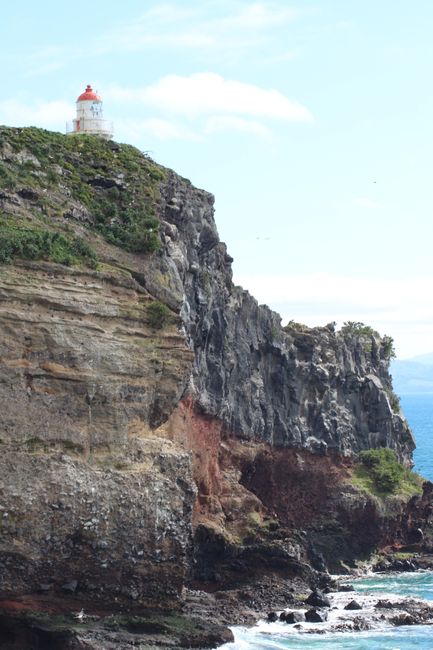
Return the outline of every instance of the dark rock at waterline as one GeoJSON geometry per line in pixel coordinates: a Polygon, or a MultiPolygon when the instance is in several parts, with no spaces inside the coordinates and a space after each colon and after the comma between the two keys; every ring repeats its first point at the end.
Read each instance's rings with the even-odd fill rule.
{"type": "Polygon", "coordinates": [[[420,567],[419,563],[415,558],[397,559],[393,557],[387,557],[378,562],[373,569],[376,572],[410,572],[417,571],[420,567]]]}
{"type": "Polygon", "coordinates": [[[362,609],[362,607],[356,600],[352,600],[343,608],[346,610],[358,610],[362,609]]]}
{"type": "Polygon", "coordinates": [[[397,626],[410,625],[414,625],[420,622],[414,615],[405,612],[391,618],[390,621],[393,625],[397,626]]]}
{"type": "Polygon", "coordinates": [[[280,620],[281,620],[288,624],[294,624],[298,623],[303,622],[306,620],[305,614],[303,612],[297,611],[291,611],[289,612],[283,612],[280,616],[280,620]]]}
{"type": "Polygon", "coordinates": [[[379,600],[374,606],[375,608],[380,609],[390,609],[394,608],[398,606],[398,603],[393,603],[392,601],[386,600],[379,600]]]}
{"type": "Polygon", "coordinates": [[[363,618],[362,618],[358,616],[353,619],[352,623],[352,627],[354,631],[363,631],[371,629],[371,627],[370,623],[363,618]]]}
{"type": "Polygon", "coordinates": [[[325,610],[320,612],[315,609],[309,609],[305,614],[305,620],[308,622],[325,622],[328,618],[328,614],[325,610]]]}
{"type": "Polygon", "coordinates": [[[329,590],[336,591],[337,581],[334,579],[327,573],[321,572],[323,573],[318,574],[317,579],[317,583],[315,586],[315,588],[324,592],[324,593],[328,593],[329,590]]]}
{"type": "Polygon", "coordinates": [[[354,591],[354,589],[353,585],[349,584],[338,585],[338,591],[341,592],[349,592],[354,591]]]}
{"type": "Polygon", "coordinates": [[[307,599],[305,601],[306,604],[311,605],[315,607],[331,607],[331,601],[326,597],[324,593],[318,590],[316,590],[311,592],[307,599]]]}
{"type": "MultiPolygon", "coordinates": [[[[267,620],[270,622],[274,622],[278,620],[278,614],[275,612],[269,612],[267,616],[267,620]]],[[[280,614],[280,618],[281,620],[281,616],[280,614]]]]}
{"type": "Polygon", "coordinates": [[[346,621],[342,623],[337,624],[333,629],[334,632],[348,632],[369,630],[372,627],[370,623],[364,619],[360,617],[355,617],[350,621],[346,621]]]}
{"type": "Polygon", "coordinates": [[[395,625],[431,624],[433,620],[433,606],[428,603],[410,598],[398,601],[380,600],[375,604],[375,609],[390,610],[400,610],[395,612],[394,616],[390,616],[391,613],[383,613],[381,618],[395,625]]]}
{"type": "Polygon", "coordinates": [[[416,563],[412,560],[407,559],[405,560],[396,560],[392,565],[392,570],[404,572],[409,572],[416,571],[418,567],[416,563]]]}

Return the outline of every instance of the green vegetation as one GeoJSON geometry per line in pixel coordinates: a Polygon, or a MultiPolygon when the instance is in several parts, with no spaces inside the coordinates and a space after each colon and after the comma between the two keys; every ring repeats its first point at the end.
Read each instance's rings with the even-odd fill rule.
{"type": "Polygon", "coordinates": [[[394,341],[393,338],[387,335],[384,335],[382,339],[382,345],[384,353],[386,359],[391,359],[396,357],[396,353],[394,345],[394,341]]]}
{"type": "Polygon", "coordinates": [[[394,413],[400,413],[401,409],[400,402],[400,397],[393,391],[392,390],[389,396],[391,409],[392,409],[394,413]]]}
{"type": "Polygon", "coordinates": [[[404,467],[398,462],[395,452],[393,450],[385,448],[379,448],[364,451],[359,454],[359,462],[355,467],[352,482],[362,488],[377,496],[382,497],[393,494],[401,494],[405,496],[410,496],[417,493],[421,493],[423,480],[419,475],[404,467]]]}
{"type": "Polygon", "coordinates": [[[0,264],[10,264],[15,258],[31,260],[48,260],[68,266],[83,264],[97,269],[97,257],[92,248],[81,238],[77,237],[69,238],[59,233],[43,229],[29,228],[19,228],[0,225],[0,264]]]}
{"type": "Polygon", "coordinates": [[[247,521],[249,525],[253,528],[256,528],[262,526],[262,517],[259,512],[255,511],[253,511],[248,513],[247,517],[247,521]]]}
{"type": "Polygon", "coordinates": [[[160,240],[158,232],[159,222],[156,218],[148,216],[143,218],[139,223],[129,220],[129,213],[127,210],[123,216],[123,223],[115,222],[108,224],[104,221],[107,213],[110,213],[114,205],[113,203],[107,212],[97,214],[97,219],[102,221],[98,222],[97,228],[104,236],[107,241],[122,248],[133,252],[150,253],[159,250],[160,246],[160,240]],[[125,229],[125,223],[129,223],[130,227],[125,229]]]}
{"type": "Polygon", "coordinates": [[[415,554],[414,552],[394,552],[393,554],[393,558],[397,560],[406,560],[414,558],[415,554]]]}
{"type": "Polygon", "coordinates": [[[341,333],[345,336],[368,336],[379,337],[378,332],[371,327],[361,322],[349,321],[345,321],[341,329],[341,333]]]}
{"type": "Polygon", "coordinates": [[[382,348],[383,357],[388,361],[396,356],[393,338],[387,335],[381,337],[379,333],[370,326],[360,322],[350,321],[346,321],[341,328],[341,334],[346,338],[352,338],[356,337],[362,340],[363,346],[366,352],[372,352],[372,338],[379,340],[382,348]]]}
{"type": "Polygon", "coordinates": [[[310,329],[308,326],[301,323],[297,322],[292,319],[283,327],[282,326],[282,330],[286,332],[291,332],[289,331],[294,330],[304,332],[309,330],[310,329]]]}
{"type": "Polygon", "coordinates": [[[172,315],[170,309],[164,304],[158,301],[153,301],[147,308],[147,313],[148,319],[150,326],[156,329],[161,329],[165,326],[169,324],[172,315]]]}
{"type": "Polygon", "coordinates": [[[386,448],[381,448],[361,452],[360,457],[361,462],[368,470],[373,480],[378,491],[386,493],[394,493],[400,485],[402,481],[404,473],[404,468],[398,462],[395,452],[386,448]]]}
{"type": "MultiPolygon", "coordinates": [[[[71,137],[37,128],[14,128],[0,127],[0,151],[5,152],[0,163],[0,190],[13,191],[31,203],[31,212],[39,219],[53,218],[61,219],[61,228],[65,226],[64,218],[70,211],[72,201],[81,206],[81,224],[99,233],[110,243],[132,252],[141,253],[152,253],[160,248],[159,221],[157,214],[160,183],[165,177],[165,171],[134,147],[105,140],[97,136],[83,135],[71,137]]],[[[67,219],[74,219],[68,214],[67,219]]]]}

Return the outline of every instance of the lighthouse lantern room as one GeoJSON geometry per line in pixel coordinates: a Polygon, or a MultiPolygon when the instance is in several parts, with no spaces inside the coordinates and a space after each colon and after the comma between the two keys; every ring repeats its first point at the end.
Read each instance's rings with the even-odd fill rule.
{"type": "Polygon", "coordinates": [[[92,88],[91,85],[87,85],[86,89],[78,98],[76,104],[76,118],[66,124],[66,133],[69,135],[90,134],[97,135],[110,140],[113,136],[113,126],[112,122],[103,119],[102,99],[92,88]]]}

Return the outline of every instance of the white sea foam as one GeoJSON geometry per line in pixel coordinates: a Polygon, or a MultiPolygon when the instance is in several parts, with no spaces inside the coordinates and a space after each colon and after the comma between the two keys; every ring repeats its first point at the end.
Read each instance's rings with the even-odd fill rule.
{"type": "MultiPolygon", "coordinates": [[[[277,621],[272,623],[261,619],[253,628],[233,627],[235,642],[223,647],[228,650],[316,650],[328,648],[334,650],[335,646],[342,650],[402,650],[412,650],[412,648],[433,649],[433,631],[431,627],[414,626],[409,628],[403,627],[397,628],[381,618],[384,610],[378,611],[375,605],[380,598],[396,603],[401,601],[426,602],[418,598],[408,597],[408,593],[418,593],[416,587],[420,585],[432,593],[433,572],[422,574],[400,574],[395,577],[372,575],[369,580],[370,584],[361,584],[355,581],[357,591],[330,593],[331,607],[328,611],[328,621],[321,623],[310,623],[304,622],[296,626],[277,621]],[[371,626],[369,630],[350,630],[351,624],[357,618],[371,626]],[[344,608],[351,600],[355,600],[362,606],[361,610],[345,610],[344,608]],[[392,593],[393,586],[397,586],[400,593],[392,593]],[[348,627],[342,631],[342,626],[348,627]]],[[[406,610],[394,607],[389,613],[393,616],[406,610]]]]}

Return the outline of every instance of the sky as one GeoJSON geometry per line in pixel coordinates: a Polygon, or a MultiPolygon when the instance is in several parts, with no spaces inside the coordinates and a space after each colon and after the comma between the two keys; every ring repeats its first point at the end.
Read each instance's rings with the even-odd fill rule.
{"type": "Polygon", "coordinates": [[[105,117],[114,121],[115,140],[132,144],[216,196],[216,225],[232,256],[235,281],[281,314],[284,323],[291,319],[313,326],[332,322],[361,321],[394,338],[399,359],[433,351],[433,218],[433,86],[431,76],[433,57],[433,2],[429,0],[301,0],[295,1],[191,0],[166,2],[138,0],[57,2],[24,0],[3,6],[0,28],[0,59],[3,81],[0,91],[0,123],[17,126],[38,126],[64,132],[65,122],[75,116],[75,100],[89,82],[103,96],[105,117]]]}

